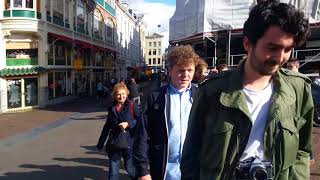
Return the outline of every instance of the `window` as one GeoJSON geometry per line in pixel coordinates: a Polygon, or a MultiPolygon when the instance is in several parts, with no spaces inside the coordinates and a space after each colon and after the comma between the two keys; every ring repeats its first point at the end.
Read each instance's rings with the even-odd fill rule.
{"type": "Polygon", "coordinates": [[[153,64],[156,64],[156,58],[153,58],[153,64]]]}
{"type": "Polygon", "coordinates": [[[82,1],[81,0],[77,0],[77,6],[76,10],[77,16],[77,29],[80,29],[84,31],[84,5],[82,1]]]}
{"type": "Polygon", "coordinates": [[[157,43],[155,41],[154,43],[153,41],[153,45],[155,48],[157,43]]]}
{"type": "Polygon", "coordinates": [[[6,10],[10,9],[10,1],[12,0],[5,0],[5,8],[6,10]]]}
{"type": "Polygon", "coordinates": [[[156,49],[153,50],[153,55],[156,55],[156,49]]]}
{"type": "Polygon", "coordinates": [[[161,55],[161,49],[158,49],[158,55],[161,55]]]}
{"type": "Polygon", "coordinates": [[[49,72],[48,75],[48,85],[49,91],[48,93],[49,99],[52,99],[65,96],[67,95],[66,90],[67,84],[67,80],[66,71],[63,71],[59,72],[49,72]]]}
{"type": "Polygon", "coordinates": [[[102,36],[102,23],[103,21],[102,16],[99,10],[97,9],[96,8],[94,12],[93,25],[93,33],[94,37],[99,38],[103,37],[102,36]]]}
{"type": "Polygon", "coordinates": [[[95,55],[95,66],[102,67],[103,66],[102,59],[102,53],[100,52],[96,52],[95,55]]]}
{"type": "Polygon", "coordinates": [[[63,0],[53,0],[52,3],[53,17],[55,18],[59,18],[57,19],[62,20],[63,16],[63,0]]]}
{"type": "MultiPolygon", "coordinates": [[[[114,42],[114,37],[113,39],[114,35],[114,24],[112,20],[108,18],[105,20],[107,20],[106,27],[106,41],[109,43],[113,44],[114,42]]],[[[122,35],[121,33],[120,35],[122,35]]]]}
{"type": "Polygon", "coordinates": [[[22,0],[14,0],[14,7],[17,7],[22,8],[22,0]]]}
{"type": "Polygon", "coordinates": [[[151,65],[151,58],[148,59],[149,63],[147,64],[151,65]]]}
{"type": "Polygon", "coordinates": [[[148,53],[150,55],[152,55],[152,53],[150,49],[148,53]]]}
{"type": "Polygon", "coordinates": [[[161,47],[161,42],[158,42],[158,46],[161,47]]]}
{"type": "Polygon", "coordinates": [[[65,22],[68,23],[69,23],[69,1],[65,1],[65,22]]]}
{"type": "Polygon", "coordinates": [[[33,8],[33,0],[26,0],[26,6],[24,7],[29,8],[33,8]]]}
{"type": "Polygon", "coordinates": [[[152,46],[152,42],[149,42],[149,46],[151,47],[152,46]]]}
{"type": "MultiPolygon", "coordinates": [[[[33,0],[13,0],[13,7],[18,8],[29,8],[33,9],[33,0]]],[[[5,8],[8,9],[10,8],[10,0],[5,0],[5,6],[6,4],[5,8]]]]}
{"type": "Polygon", "coordinates": [[[158,64],[161,64],[161,60],[162,59],[158,58],[158,64]]]}

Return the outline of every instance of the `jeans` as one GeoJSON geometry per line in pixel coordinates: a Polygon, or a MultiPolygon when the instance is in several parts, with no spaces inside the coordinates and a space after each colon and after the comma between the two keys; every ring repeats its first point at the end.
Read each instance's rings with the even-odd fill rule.
{"type": "Polygon", "coordinates": [[[132,150],[130,147],[128,150],[120,150],[117,152],[115,153],[120,153],[120,159],[118,158],[114,159],[110,158],[109,161],[109,180],[119,180],[119,171],[120,167],[121,157],[122,156],[124,160],[124,164],[125,168],[129,175],[129,176],[132,180],[136,180],[135,173],[135,169],[133,165],[132,150]]]}

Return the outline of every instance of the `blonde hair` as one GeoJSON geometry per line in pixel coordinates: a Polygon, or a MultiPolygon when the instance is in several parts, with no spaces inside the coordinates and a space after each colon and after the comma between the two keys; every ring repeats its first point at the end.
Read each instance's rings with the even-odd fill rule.
{"type": "Polygon", "coordinates": [[[114,86],[112,93],[112,97],[114,97],[116,92],[122,89],[126,91],[127,95],[131,94],[130,93],[127,87],[124,83],[118,83],[115,85],[114,86]]]}

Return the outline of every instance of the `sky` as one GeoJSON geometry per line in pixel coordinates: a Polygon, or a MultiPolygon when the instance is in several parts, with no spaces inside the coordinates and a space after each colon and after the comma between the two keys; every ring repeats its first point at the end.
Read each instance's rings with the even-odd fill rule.
{"type": "Polygon", "coordinates": [[[175,10],[176,2],[176,0],[129,0],[128,2],[130,7],[134,10],[136,14],[144,14],[143,20],[147,25],[147,32],[155,32],[164,36],[163,41],[163,49],[169,46],[169,21],[173,14],[175,10]]]}

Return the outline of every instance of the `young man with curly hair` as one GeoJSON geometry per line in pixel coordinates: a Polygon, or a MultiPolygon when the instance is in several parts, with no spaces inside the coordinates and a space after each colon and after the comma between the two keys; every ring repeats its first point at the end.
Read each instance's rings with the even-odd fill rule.
{"type": "Polygon", "coordinates": [[[190,110],[196,93],[196,87],[191,83],[199,57],[192,48],[193,47],[189,46],[181,46],[173,47],[169,52],[167,59],[170,82],[168,85],[160,87],[158,91],[152,93],[149,97],[144,107],[144,117],[142,122],[138,124],[136,138],[134,147],[134,157],[136,165],[136,170],[140,180],[180,180],[181,176],[180,169],[180,165],[182,154],[182,150],[187,129],[190,110]]]}

